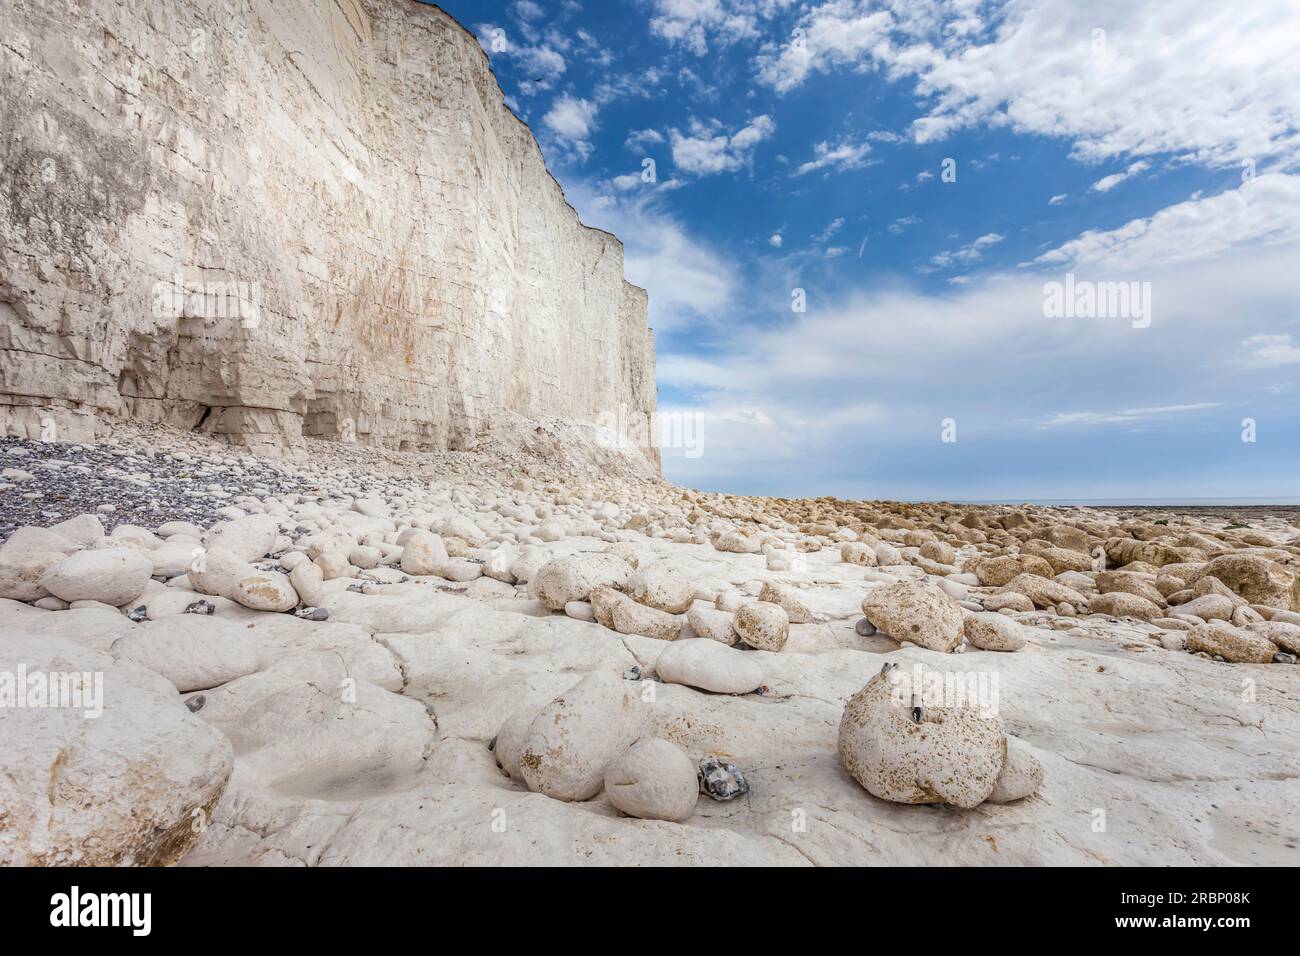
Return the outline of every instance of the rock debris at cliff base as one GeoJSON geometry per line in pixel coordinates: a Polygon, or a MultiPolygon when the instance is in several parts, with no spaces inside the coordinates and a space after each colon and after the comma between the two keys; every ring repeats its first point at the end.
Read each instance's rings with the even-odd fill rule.
{"type": "Polygon", "coordinates": [[[0,551],[0,673],[102,675],[101,716],[41,706],[0,708],[4,740],[0,860],[6,863],[357,864],[1235,864],[1300,862],[1300,667],[1300,551],[1292,515],[1257,512],[1242,522],[1211,513],[751,498],[676,489],[637,456],[583,446],[563,427],[526,423],[479,450],[426,456],[322,443],[296,461],[255,457],[197,434],[119,424],[106,445],[0,441],[0,513],[8,524],[0,551]]]}

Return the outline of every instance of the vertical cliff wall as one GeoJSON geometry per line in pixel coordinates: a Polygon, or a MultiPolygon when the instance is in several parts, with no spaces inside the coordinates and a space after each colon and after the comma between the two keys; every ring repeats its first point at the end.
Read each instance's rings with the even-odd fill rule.
{"type": "Polygon", "coordinates": [[[655,406],[654,355],[644,292],[624,281],[622,244],[612,235],[583,226],[546,169],[533,135],[509,110],[478,42],[443,11],[409,0],[5,0],[0,18],[0,427],[33,436],[52,420],[63,435],[84,437],[113,415],[219,432],[250,445],[285,444],[307,434],[412,449],[466,447],[499,415],[628,421],[647,434],[655,406]]]}

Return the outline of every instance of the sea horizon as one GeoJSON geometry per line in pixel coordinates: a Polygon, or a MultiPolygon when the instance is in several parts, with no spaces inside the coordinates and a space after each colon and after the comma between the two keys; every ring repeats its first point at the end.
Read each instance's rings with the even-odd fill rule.
{"type": "MultiPolygon", "coordinates": [[[[1160,498],[1060,498],[1006,499],[958,499],[951,503],[969,505],[1012,505],[1017,504],[1047,506],[1108,507],[1241,507],[1300,506],[1300,497],[1182,497],[1160,498]]],[[[919,499],[913,500],[909,499],[909,503],[924,503],[919,499]]]]}

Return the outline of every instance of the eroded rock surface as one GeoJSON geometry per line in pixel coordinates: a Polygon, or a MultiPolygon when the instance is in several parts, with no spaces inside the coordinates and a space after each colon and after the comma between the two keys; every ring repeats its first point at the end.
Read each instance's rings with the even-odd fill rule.
{"type": "Polygon", "coordinates": [[[545,166],[533,134],[508,108],[477,39],[442,10],[410,0],[254,0],[213,16],[206,2],[174,0],[162,16],[149,4],[98,0],[79,4],[74,18],[45,3],[6,4],[0,11],[4,77],[0,115],[7,142],[0,177],[0,425],[5,434],[91,439],[117,417],[201,429],[250,447],[279,451],[313,435],[376,447],[426,450],[469,447],[511,415],[615,426],[657,464],[649,423],[655,408],[654,348],[644,291],[624,281],[621,241],[582,224],[545,166]]]}

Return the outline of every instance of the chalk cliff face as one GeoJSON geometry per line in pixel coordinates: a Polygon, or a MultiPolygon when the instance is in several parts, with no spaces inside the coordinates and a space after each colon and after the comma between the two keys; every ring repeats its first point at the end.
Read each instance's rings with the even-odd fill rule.
{"type": "Polygon", "coordinates": [[[646,435],[655,409],[654,354],[644,291],[623,280],[623,246],[614,236],[583,226],[546,169],[531,131],[510,113],[477,40],[440,9],[406,0],[9,0],[0,13],[0,415],[8,433],[86,438],[114,415],[218,432],[248,445],[285,446],[305,434],[413,450],[468,447],[498,417],[510,415],[624,423],[646,435]]]}

